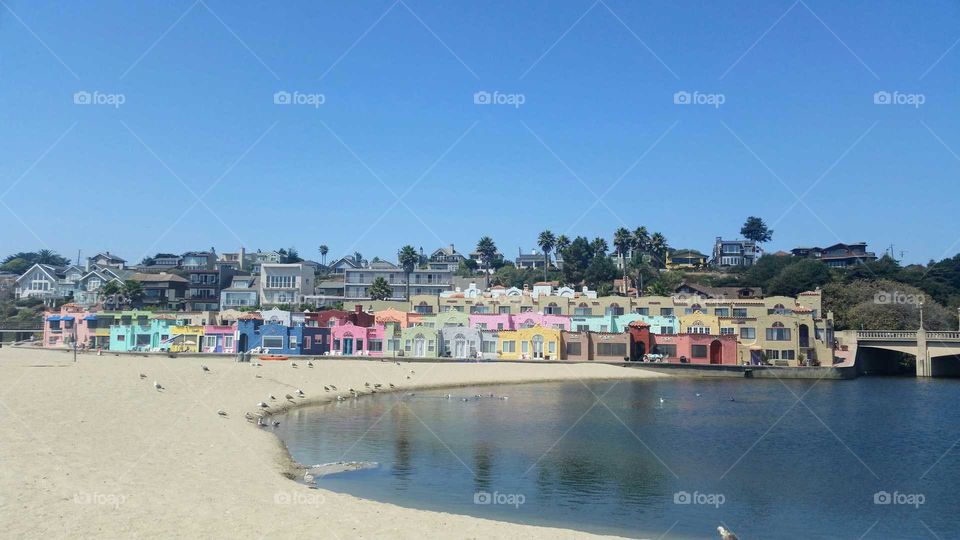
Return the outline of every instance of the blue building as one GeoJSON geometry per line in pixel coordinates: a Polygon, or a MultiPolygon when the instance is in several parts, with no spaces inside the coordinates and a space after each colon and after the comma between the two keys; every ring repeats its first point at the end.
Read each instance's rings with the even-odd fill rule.
{"type": "Polygon", "coordinates": [[[326,327],[308,327],[300,325],[290,327],[274,322],[265,322],[259,318],[248,316],[237,321],[237,330],[238,336],[237,351],[243,352],[261,348],[271,354],[294,355],[322,355],[330,350],[330,329],[326,327]]]}

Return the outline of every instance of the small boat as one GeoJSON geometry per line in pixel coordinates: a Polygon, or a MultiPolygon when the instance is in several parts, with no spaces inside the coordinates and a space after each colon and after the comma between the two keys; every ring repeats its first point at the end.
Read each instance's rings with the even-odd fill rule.
{"type": "Polygon", "coordinates": [[[274,355],[262,355],[258,358],[263,361],[279,361],[288,360],[289,358],[288,356],[278,355],[274,355]]]}

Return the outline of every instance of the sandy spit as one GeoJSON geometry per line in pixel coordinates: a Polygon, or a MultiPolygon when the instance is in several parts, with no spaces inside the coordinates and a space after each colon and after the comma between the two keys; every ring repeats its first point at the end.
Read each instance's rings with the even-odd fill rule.
{"type": "Polygon", "coordinates": [[[396,385],[398,391],[429,387],[553,380],[650,378],[666,376],[640,369],[597,364],[552,365],[492,363],[396,363],[373,360],[320,360],[309,369],[305,362],[263,362],[263,368],[234,362],[228,358],[179,358],[85,354],[75,363],[67,352],[0,348],[0,538],[410,538],[585,538],[591,535],[567,530],[513,524],[465,516],[405,508],[307,487],[290,479],[302,476],[302,470],[276,436],[243,418],[272,393],[280,404],[301,388],[306,396],[294,400],[298,406],[332,400],[335,394],[324,392],[323,385],[363,390],[365,382],[396,385]],[[154,380],[165,386],[163,391],[154,390],[154,380]]]}

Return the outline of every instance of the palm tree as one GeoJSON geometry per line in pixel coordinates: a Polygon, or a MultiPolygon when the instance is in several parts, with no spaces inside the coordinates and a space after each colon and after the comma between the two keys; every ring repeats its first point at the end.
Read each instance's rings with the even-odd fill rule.
{"type": "Polygon", "coordinates": [[[477,253],[479,254],[485,270],[488,270],[497,252],[497,249],[493,240],[488,236],[483,236],[478,242],[476,248],[477,253]]]}
{"type": "Polygon", "coordinates": [[[326,266],[326,257],[329,251],[329,247],[327,245],[323,244],[319,246],[319,253],[321,254],[322,262],[323,265],[326,266]]]}
{"type": "Polygon", "coordinates": [[[404,271],[406,280],[406,300],[410,301],[410,296],[409,277],[420,261],[420,256],[412,245],[404,245],[398,253],[398,262],[404,271]]]}
{"type": "Polygon", "coordinates": [[[623,295],[627,292],[626,277],[626,271],[627,267],[625,257],[632,245],[633,239],[632,235],[628,229],[621,227],[615,231],[613,239],[613,244],[618,255],[619,260],[623,275],[622,286],[623,295]]]}
{"type": "Polygon", "coordinates": [[[605,239],[597,237],[590,243],[590,247],[593,249],[595,256],[605,256],[608,250],[608,245],[605,239]]]}
{"type": "Polygon", "coordinates": [[[570,245],[571,241],[566,235],[562,234],[556,238],[555,247],[555,254],[561,258],[563,258],[563,254],[567,247],[570,245]]]}
{"type": "Polygon", "coordinates": [[[668,247],[667,239],[659,232],[656,232],[651,235],[650,239],[649,248],[657,263],[658,267],[662,266],[664,253],[668,247]]]}
{"type": "Polygon", "coordinates": [[[640,252],[642,254],[647,252],[649,248],[650,238],[649,234],[645,226],[641,226],[633,231],[633,249],[640,252]]]}
{"type": "Polygon", "coordinates": [[[126,299],[126,303],[130,305],[140,300],[144,295],[144,291],[142,282],[133,280],[128,280],[123,283],[122,290],[123,295],[126,299]]]}
{"type": "Polygon", "coordinates": [[[538,237],[538,244],[543,251],[544,255],[544,281],[547,281],[547,273],[549,265],[549,254],[556,244],[556,239],[552,232],[548,230],[544,230],[538,237]]]}

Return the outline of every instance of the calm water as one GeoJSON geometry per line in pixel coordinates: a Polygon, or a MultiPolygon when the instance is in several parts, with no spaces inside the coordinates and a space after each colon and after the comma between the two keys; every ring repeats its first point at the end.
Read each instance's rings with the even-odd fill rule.
{"type": "Polygon", "coordinates": [[[850,381],[685,380],[569,383],[497,386],[418,392],[413,396],[382,394],[289,413],[276,430],[297,460],[308,465],[338,461],[377,461],[379,469],[327,476],[317,482],[323,488],[405,506],[641,538],[716,538],[716,525],[723,523],[743,538],[960,538],[960,443],[960,414],[960,381],[901,378],[862,378],[850,381]],[[923,504],[874,504],[875,492],[897,493],[898,502],[923,504]],[[490,393],[510,399],[472,397],[490,393]]]}

